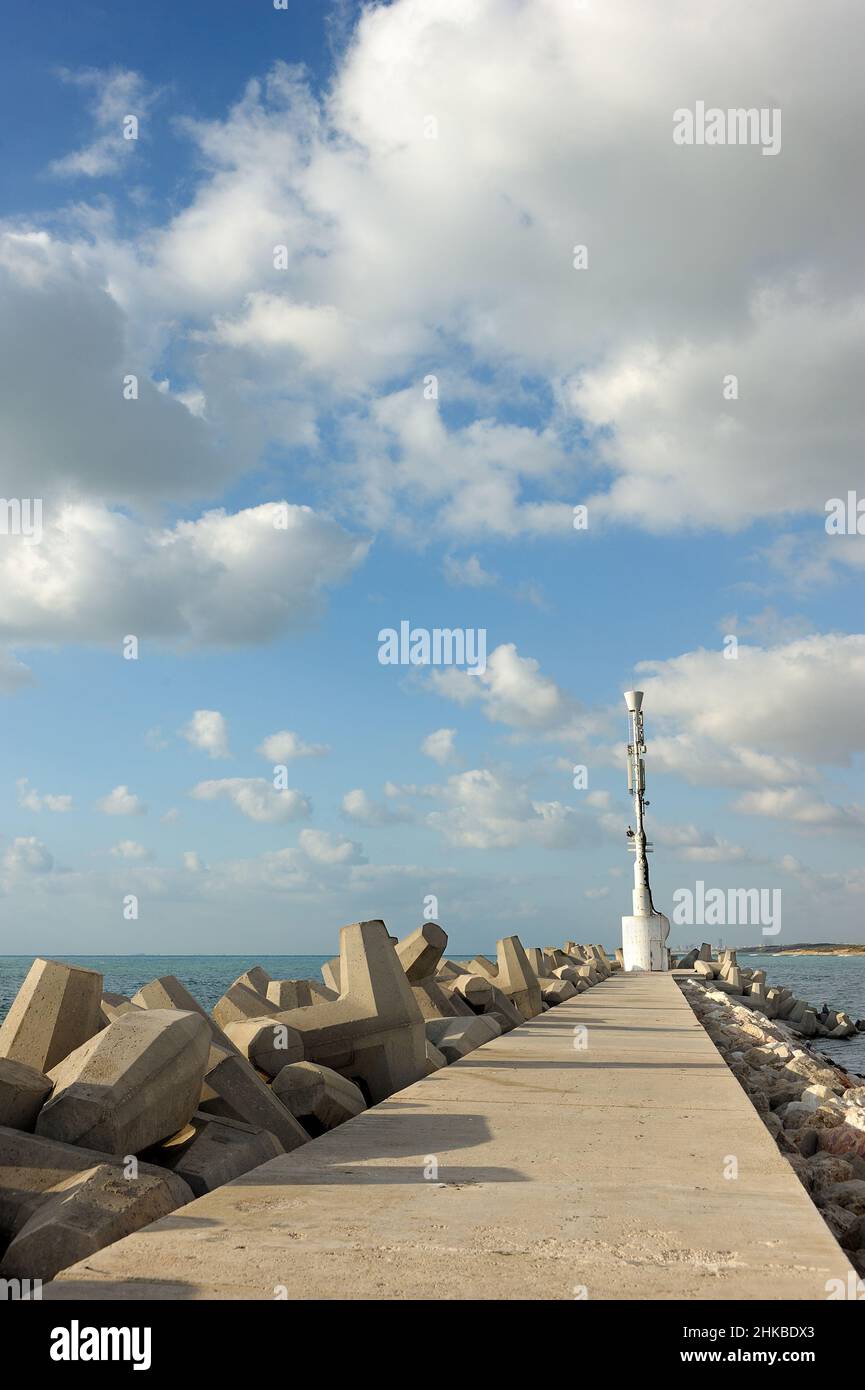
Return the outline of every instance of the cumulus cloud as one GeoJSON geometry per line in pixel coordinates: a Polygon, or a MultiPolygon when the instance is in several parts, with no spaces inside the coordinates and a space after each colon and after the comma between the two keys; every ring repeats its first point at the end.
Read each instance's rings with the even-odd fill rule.
{"type": "Polygon", "coordinates": [[[865,428],[865,406],[855,388],[865,357],[865,298],[843,305],[814,300],[805,294],[763,290],[749,307],[750,322],[733,337],[696,346],[690,341],[662,351],[654,344],[629,346],[615,359],[583,374],[568,397],[575,414],[598,431],[597,455],[616,475],[611,487],[588,501],[590,515],[621,519],[657,532],[673,532],[685,525],[710,525],[730,530],[749,524],[756,517],[796,511],[822,517],[827,496],[845,495],[852,481],[851,464],[865,428]],[[721,390],[728,372],[739,381],[737,399],[725,400],[721,390]]]}
{"type": "Polygon", "coordinates": [[[97,809],[107,815],[140,815],[146,813],[147,808],[141,801],[137,794],[131,793],[125,783],[116,787],[97,803],[97,809]]]}
{"type": "Polygon", "coordinates": [[[559,482],[581,477],[565,441],[585,421],[613,483],[607,514],[660,530],[677,523],[741,526],[756,512],[781,514],[814,506],[818,457],[837,478],[852,466],[860,408],[854,364],[863,339],[857,281],[856,192],[837,171],[854,166],[862,95],[849,59],[863,19],[851,0],[838,0],[818,54],[812,41],[806,0],[783,12],[709,0],[696,20],[689,0],[672,0],[659,27],[655,10],[637,0],[587,8],[564,0],[479,0],[471,6],[438,0],[405,0],[365,11],[326,96],[316,101],[297,70],[278,64],[224,118],[187,125],[208,169],[191,200],[152,241],[151,280],[158,293],[209,320],[207,346],[249,360],[288,350],[298,371],[330,372],[334,391],[356,396],[363,382],[370,401],[346,422],[360,506],[387,522],[411,494],[454,534],[546,532],[568,522],[559,482]],[[682,148],[672,144],[672,112],[692,100],[695,71],[720,106],[767,105],[789,98],[789,72],[796,72],[795,135],[778,160],[762,159],[754,148],[682,148]],[[515,380],[554,385],[556,405],[537,430],[514,430],[486,418],[446,431],[420,381],[439,361],[443,393],[454,357],[512,397],[515,380]],[[740,398],[725,409],[720,379],[731,371],[740,377],[740,398]],[[402,372],[418,384],[376,401],[377,390],[402,372]],[[621,188],[653,191],[636,196],[631,216],[621,216],[621,188]],[[573,270],[574,242],[588,246],[589,270],[573,270]],[[747,257],[729,226],[748,226],[747,257]],[[274,270],[273,248],[286,245],[286,269],[274,270]],[[838,209],[829,234],[821,212],[827,205],[838,209]],[[735,49],[718,41],[719,28],[736,37],[735,49]]]}
{"type": "Polygon", "coordinates": [[[422,741],[420,747],[421,752],[443,766],[455,761],[457,756],[455,746],[456,728],[440,728],[427,735],[422,741]]]}
{"type": "Polygon", "coordinates": [[[311,802],[302,792],[292,789],[277,791],[271,782],[263,778],[238,778],[206,780],[196,785],[189,793],[194,799],[210,801],[227,798],[245,817],[259,823],[277,823],[308,818],[312,810],[311,802]]]}
{"type": "Polygon", "coordinates": [[[364,864],[368,862],[359,843],[343,838],[336,838],[327,832],[308,828],[301,831],[298,838],[300,848],[309,859],[316,863],[324,865],[364,864]]]}
{"type": "Polygon", "coordinates": [[[41,545],[29,545],[22,537],[10,537],[0,556],[0,636],[30,643],[121,640],[126,633],[166,643],[234,646],[265,641],[307,624],[323,610],[325,589],[345,581],[365,556],[368,546],[308,507],[269,502],[231,514],[219,508],[169,528],[149,527],[93,502],[65,504],[47,523],[41,545]]]}
{"type": "Polygon", "coordinates": [[[442,568],[447,582],[454,586],[478,588],[495,586],[498,582],[498,576],[489,571],[485,570],[476,553],[461,559],[451,555],[445,557],[442,568]]]}
{"type": "Polygon", "coordinates": [[[767,788],[746,792],[733,804],[733,809],[742,814],[775,819],[799,831],[813,832],[844,831],[860,833],[865,825],[865,807],[857,805],[835,805],[805,787],[788,787],[784,788],[767,788]]]}
{"type": "Polygon", "coordinates": [[[739,645],[737,660],[725,659],[721,652],[702,649],[663,661],[647,661],[636,667],[653,719],[676,722],[693,740],[704,738],[719,746],[760,748],[771,756],[847,766],[855,752],[865,749],[865,723],[861,717],[865,701],[865,634],[816,634],[772,649],[739,645]]]}
{"type": "Polygon", "coordinates": [[[303,757],[323,757],[331,751],[327,744],[313,744],[305,742],[300,736],[291,731],[282,730],[266,737],[256,750],[262,756],[276,763],[286,763],[292,759],[303,757]]]}
{"type": "Polygon", "coordinates": [[[110,854],[116,858],[126,861],[143,861],[151,857],[151,851],[138,842],[131,840],[122,840],[110,849],[110,854]]]}
{"type": "Polygon", "coordinates": [[[196,710],[189,722],[180,732],[190,745],[208,753],[211,758],[229,758],[228,726],[224,716],[217,710],[196,710]]]}
{"type": "Polygon", "coordinates": [[[34,876],[49,874],[54,867],[54,859],[42,841],[35,837],[16,837],[4,850],[0,859],[3,873],[4,887],[34,876]]]}
{"type": "Polygon", "coordinates": [[[400,823],[411,819],[410,813],[403,808],[393,809],[384,803],[375,801],[362,788],[355,788],[346,793],[342,799],[341,808],[344,815],[351,820],[359,824],[373,827],[400,823]]]}
{"type": "Polygon", "coordinates": [[[476,769],[451,776],[440,793],[445,809],[429,812],[425,822],[441,834],[447,843],[456,847],[474,849],[503,849],[534,845],[556,849],[570,848],[592,837],[590,824],[571,807],[557,801],[540,801],[532,799],[527,787],[504,774],[484,769],[476,769]]]}
{"type": "Polygon", "coordinates": [[[486,670],[476,675],[454,667],[433,671],[430,680],[438,692],[461,703],[480,701],[487,719],[508,724],[517,729],[536,730],[552,729],[563,724],[576,710],[576,703],[561,690],[552,679],[541,675],[539,663],[533,658],[519,656],[515,643],[501,644],[488,656],[486,670]]]}
{"type": "Polygon", "coordinates": [[[28,778],[21,778],[16,781],[19,806],[34,811],[38,812],[44,809],[56,813],[65,813],[73,809],[73,800],[71,795],[67,794],[58,795],[49,793],[40,794],[36,789],[31,787],[28,778]]]}

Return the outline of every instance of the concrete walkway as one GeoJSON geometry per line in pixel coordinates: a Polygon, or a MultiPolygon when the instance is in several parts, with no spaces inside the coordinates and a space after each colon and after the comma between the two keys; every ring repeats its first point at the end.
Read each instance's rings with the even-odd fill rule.
{"type": "Polygon", "coordinates": [[[44,1290],[44,1298],[399,1299],[823,1299],[827,1278],[846,1279],[851,1267],[670,975],[617,976],[513,1031],[294,1153],[282,1156],[68,1270],[44,1290]],[[575,1025],[587,1028],[585,1050],[574,1049],[575,1025]],[[734,1157],[739,1177],[724,1177],[734,1157]],[[438,1179],[426,1178],[435,1159],[438,1179]]]}

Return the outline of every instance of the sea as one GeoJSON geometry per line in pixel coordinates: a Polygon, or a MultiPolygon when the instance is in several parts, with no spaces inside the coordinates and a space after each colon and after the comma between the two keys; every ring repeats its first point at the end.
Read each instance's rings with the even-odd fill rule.
{"type": "MultiPolygon", "coordinates": [[[[326,955],[265,955],[256,957],[220,955],[159,956],[149,955],[65,956],[66,961],[102,972],[105,990],[131,996],[148,981],[167,974],[177,976],[204,1008],[210,1011],[229,985],[254,964],[259,964],[275,979],[322,978],[320,968],[330,957],[326,955]]],[[[854,1019],[865,1018],[865,956],[789,956],[737,953],[740,964],[765,970],[769,984],[789,987],[799,996],[820,1007],[824,1002],[831,1008],[848,1012],[854,1019]]],[[[865,1033],[859,1033],[849,1040],[814,1039],[813,1046],[855,1074],[865,1076],[865,1033]]],[[[0,956],[0,1018],[1,1022],[32,964],[34,956],[0,956]]],[[[470,959],[472,952],[463,952],[460,958],[470,959]]]]}

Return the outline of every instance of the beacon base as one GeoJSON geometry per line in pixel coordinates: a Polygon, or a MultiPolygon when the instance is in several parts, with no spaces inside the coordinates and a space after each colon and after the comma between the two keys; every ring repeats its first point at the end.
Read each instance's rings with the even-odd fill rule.
{"type": "Polygon", "coordinates": [[[668,958],[666,944],[670,929],[670,922],[664,914],[654,911],[646,915],[622,917],[622,934],[623,968],[625,972],[645,972],[666,971],[668,958]]]}

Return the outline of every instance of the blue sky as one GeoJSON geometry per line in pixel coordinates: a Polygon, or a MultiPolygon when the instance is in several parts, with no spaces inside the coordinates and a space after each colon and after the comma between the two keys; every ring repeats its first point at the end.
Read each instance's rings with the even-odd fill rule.
{"type": "MultiPolygon", "coordinates": [[[[816,25],[804,2],[759,13],[709,0],[698,24],[687,4],[417,0],[370,7],[225,3],[10,6],[4,21],[0,233],[2,497],[42,499],[42,537],[2,535],[1,679],[5,734],[0,785],[0,949],[8,951],[331,951],[342,923],[376,915],[404,935],[433,894],[455,950],[486,949],[512,930],[531,943],[575,936],[615,946],[630,901],[622,689],[645,688],[654,898],[668,913],[677,887],[781,888],[785,939],[862,940],[863,537],[826,535],[825,502],[861,484],[862,271],[854,174],[861,99],[849,55],[861,17],[847,0],[832,0],[833,23],[816,25]],[[679,148],[671,141],[672,111],[697,102],[783,111],[783,149],[768,160],[754,146],[679,148]],[[377,633],[406,619],[418,628],[486,629],[487,672],[380,665],[377,633]],[[281,731],[297,736],[279,758],[260,745],[281,731]],[[272,769],[284,760],[290,791],[275,792],[272,769]],[[138,377],[138,399],[122,400],[125,374],[138,377]],[[138,140],[121,138],[126,115],[138,118],[138,140]],[[137,661],[121,655],[127,634],[139,638],[137,661]],[[588,268],[573,268],[574,245],[588,246],[588,268]],[[576,504],[588,506],[588,529],[572,527],[576,504]],[[574,764],[588,767],[588,787],[572,786],[574,764]]],[[[733,923],[711,936],[750,943],[760,926],[733,923]]],[[[681,925],[672,941],[700,939],[700,928],[681,925]]]]}

